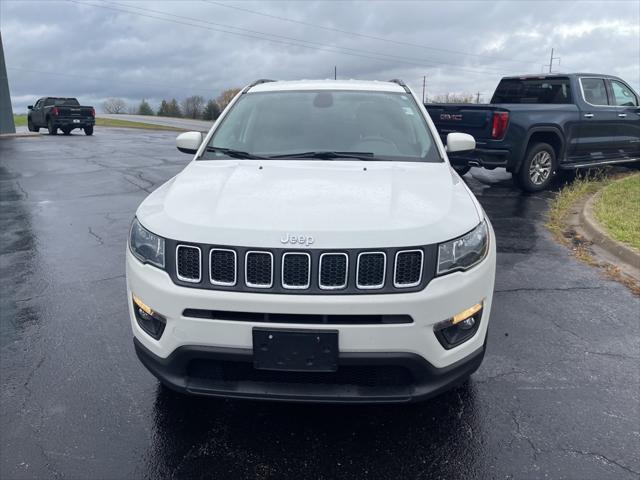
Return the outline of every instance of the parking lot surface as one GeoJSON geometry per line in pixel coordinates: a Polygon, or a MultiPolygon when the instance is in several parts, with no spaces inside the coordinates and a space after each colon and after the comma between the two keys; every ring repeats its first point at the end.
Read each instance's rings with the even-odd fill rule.
{"type": "Polygon", "coordinates": [[[497,234],[498,268],[487,354],[480,370],[463,386],[426,403],[396,406],[325,406],[260,403],[189,398],[165,390],[138,362],[133,349],[125,296],[124,255],[128,227],[138,204],[148,193],[181,170],[190,158],[174,149],[174,133],[119,129],[97,129],[93,138],[80,135],[0,140],[0,373],[1,377],[0,478],[320,478],[508,478],[637,479],[640,473],[640,301],[622,285],[606,279],[598,269],[577,262],[567,249],[555,243],[543,225],[551,192],[528,196],[513,189],[507,173],[473,170],[465,178],[488,213],[497,234]]]}

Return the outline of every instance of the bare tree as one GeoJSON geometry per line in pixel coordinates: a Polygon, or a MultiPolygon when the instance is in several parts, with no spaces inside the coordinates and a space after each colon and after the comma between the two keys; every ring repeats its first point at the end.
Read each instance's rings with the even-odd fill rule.
{"type": "Polygon", "coordinates": [[[201,117],[203,108],[205,103],[205,99],[202,96],[196,95],[185,98],[182,102],[182,107],[183,113],[185,117],[190,118],[196,119],[201,117]]]}
{"type": "Polygon", "coordinates": [[[103,104],[103,109],[106,113],[115,114],[121,114],[126,112],[127,106],[126,102],[120,98],[108,98],[103,104]]]}
{"type": "Polygon", "coordinates": [[[437,95],[429,99],[429,103],[474,103],[474,95],[467,93],[460,93],[462,94],[454,93],[446,93],[441,95],[437,95]]]}
{"type": "Polygon", "coordinates": [[[221,111],[225,109],[226,107],[240,90],[239,88],[232,88],[223,91],[217,98],[216,100],[219,106],[221,111]]]}

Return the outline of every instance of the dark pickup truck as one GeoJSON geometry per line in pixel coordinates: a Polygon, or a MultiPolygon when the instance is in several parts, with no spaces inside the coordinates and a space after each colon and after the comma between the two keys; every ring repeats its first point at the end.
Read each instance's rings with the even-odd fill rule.
{"type": "Polygon", "coordinates": [[[92,135],[95,123],[95,109],[91,106],[81,106],[77,99],[73,98],[43,97],[38,100],[35,105],[28,105],[28,130],[34,132],[38,132],[40,128],[47,128],[50,135],[56,135],[59,128],[65,135],[69,135],[72,130],[78,128],[83,129],[86,135],[92,135]]]}
{"type": "Polygon", "coordinates": [[[639,97],[628,84],[619,78],[606,74],[570,74],[537,75],[502,78],[489,104],[429,104],[425,105],[442,138],[452,132],[461,132],[473,135],[477,146],[474,151],[450,158],[455,169],[463,175],[472,166],[480,166],[490,169],[501,167],[512,173],[514,182],[526,191],[537,191],[545,189],[558,171],[617,163],[637,162],[640,158],[640,116],[639,97]]]}

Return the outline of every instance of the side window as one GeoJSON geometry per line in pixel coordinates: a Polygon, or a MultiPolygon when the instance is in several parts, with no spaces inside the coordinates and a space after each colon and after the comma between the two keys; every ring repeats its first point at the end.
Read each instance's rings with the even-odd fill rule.
{"type": "Polygon", "coordinates": [[[614,98],[614,104],[620,106],[638,106],[638,100],[634,94],[629,87],[624,84],[620,82],[615,80],[611,80],[611,84],[614,98]]]}
{"type": "Polygon", "coordinates": [[[54,100],[50,98],[44,99],[43,106],[50,106],[54,104],[54,100]]]}
{"type": "Polygon", "coordinates": [[[580,80],[584,96],[584,100],[591,105],[609,105],[604,78],[581,78],[580,80]]]}
{"type": "Polygon", "coordinates": [[[42,105],[42,99],[39,99],[36,103],[34,107],[34,110],[38,110],[42,105]]]}

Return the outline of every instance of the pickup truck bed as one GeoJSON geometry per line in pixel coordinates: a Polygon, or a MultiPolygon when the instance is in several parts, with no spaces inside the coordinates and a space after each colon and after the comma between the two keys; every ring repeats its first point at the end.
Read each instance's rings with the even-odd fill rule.
{"type": "Polygon", "coordinates": [[[444,141],[448,133],[461,132],[473,135],[477,145],[476,150],[462,155],[450,155],[451,163],[462,173],[472,166],[490,168],[503,167],[514,174],[514,179],[524,190],[533,191],[544,189],[559,169],[572,169],[614,163],[635,162],[640,160],[640,110],[638,106],[638,97],[629,86],[616,77],[590,74],[574,74],[527,77],[509,77],[502,80],[490,104],[484,105],[462,104],[427,104],[426,107],[444,141]],[[546,159],[537,167],[533,164],[542,157],[546,159]],[[540,155],[534,162],[534,149],[540,155]],[[538,181],[532,181],[531,175],[538,175],[538,181]],[[540,168],[546,169],[540,176],[540,168]]]}

